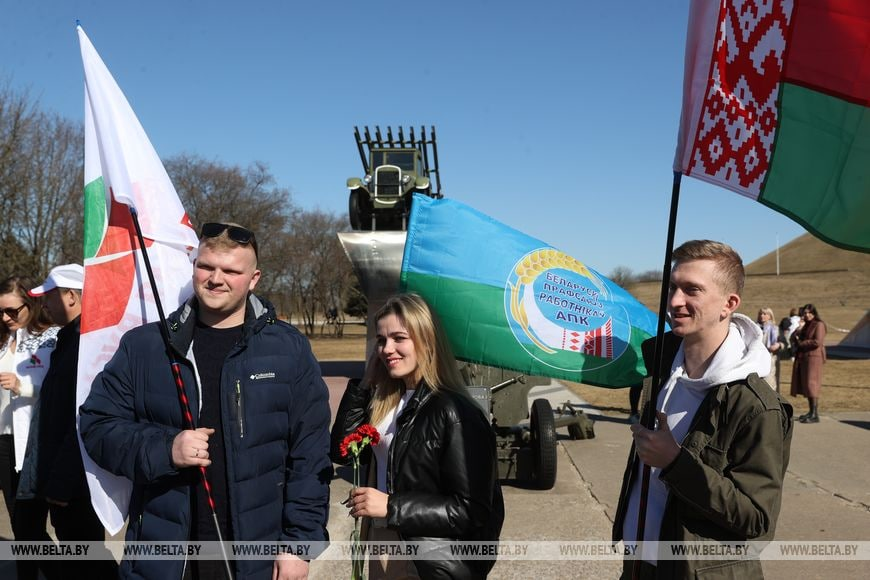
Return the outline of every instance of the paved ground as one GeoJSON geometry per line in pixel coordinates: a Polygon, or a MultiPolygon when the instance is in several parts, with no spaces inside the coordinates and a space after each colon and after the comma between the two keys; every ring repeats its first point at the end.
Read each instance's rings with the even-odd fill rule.
{"type": "MultiPolygon", "coordinates": [[[[870,466],[866,461],[870,440],[870,413],[855,413],[847,415],[823,416],[821,423],[814,425],[795,424],[790,463],[784,487],[784,498],[776,535],[776,540],[833,541],[870,540],[870,466]]],[[[577,480],[586,485],[592,497],[604,510],[610,523],[614,515],[621,478],[628,450],[627,421],[621,417],[599,417],[595,424],[596,439],[589,441],[560,441],[576,469],[577,480]]],[[[803,580],[815,579],[867,577],[868,562],[826,561],[764,561],[763,566],[767,578],[789,580],[799,577],[803,580]]]]}
{"type": "MultiPolygon", "coordinates": [[[[824,415],[818,425],[796,425],[777,540],[833,540],[870,541],[870,464],[866,460],[870,443],[870,412],[833,415],[824,415]]],[[[502,538],[524,540],[608,540],[629,443],[627,417],[594,415],[596,439],[580,441],[569,440],[566,433],[560,433],[557,483],[551,491],[537,491],[510,484],[505,485],[506,519],[502,538]]],[[[608,561],[498,561],[491,578],[546,580],[551,578],[618,577],[620,564],[608,561]]],[[[790,580],[799,576],[803,580],[837,577],[866,577],[868,563],[839,561],[767,561],[763,564],[767,578],[790,580]]],[[[339,501],[348,494],[347,471],[340,470],[332,486],[332,505],[329,529],[334,540],[348,539],[352,524],[339,501]]],[[[349,562],[324,562],[312,564],[311,576],[314,580],[349,577],[349,562]]],[[[334,410],[343,392],[349,369],[326,363],[323,370],[338,377],[327,379],[334,410]]],[[[534,388],[529,398],[545,397],[557,404],[576,397],[556,384],[534,388]]],[[[11,538],[8,519],[0,504],[0,537],[11,538]]],[[[12,562],[0,563],[0,578],[12,577],[12,562]]]]}
{"type": "MultiPolygon", "coordinates": [[[[796,424],[776,539],[813,541],[846,540],[870,541],[870,464],[866,460],[870,446],[870,412],[822,416],[822,421],[815,425],[796,424]]],[[[604,416],[586,405],[586,412],[595,419],[596,439],[576,441],[568,439],[566,430],[560,430],[557,483],[554,489],[544,492],[509,485],[505,487],[506,519],[502,537],[508,539],[543,540],[609,540],[611,527],[630,442],[627,416],[604,416]]],[[[554,561],[548,562],[498,561],[490,577],[500,579],[617,578],[622,565],[606,561],[554,561]]],[[[868,562],[828,561],[767,561],[763,564],[766,578],[778,580],[866,577],[868,562]]],[[[347,539],[351,525],[338,501],[346,496],[349,484],[337,479],[333,486],[333,507],[329,528],[335,539],[347,539]]],[[[552,385],[532,388],[530,399],[547,398],[554,407],[569,400],[578,404],[578,398],[556,382],[552,385]]],[[[342,577],[349,572],[349,564],[340,562],[317,562],[312,570],[312,577],[320,579],[342,577]]],[[[330,379],[330,391],[336,406],[344,387],[344,379],[330,379]]]]}

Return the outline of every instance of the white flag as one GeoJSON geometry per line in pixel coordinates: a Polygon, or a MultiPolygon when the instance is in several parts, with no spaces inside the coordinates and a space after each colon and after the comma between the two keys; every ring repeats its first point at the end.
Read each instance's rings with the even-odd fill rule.
{"type": "MultiPolygon", "coordinates": [[[[128,330],[159,318],[130,213],[130,206],[136,209],[164,312],[169,313],[191,294],[192,251],[198,244],[196,233],[159,158],[128,102],[80,25],[78,29],[85,79],[85,229],[84,256],[85,277],[81,323],[81,338],[77,386],[77,409],[87,397],[93,380],[116,350],[121,336],[128,330]]],[[[102,523],[112,535],[124,526],[132,485],[126,478],[115,476],[99,468],[81,448],[93,505],[102,523]]]]}

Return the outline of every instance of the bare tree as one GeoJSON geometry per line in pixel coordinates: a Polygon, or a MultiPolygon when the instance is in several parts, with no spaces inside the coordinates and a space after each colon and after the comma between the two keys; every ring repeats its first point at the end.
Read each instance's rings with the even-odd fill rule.
{"type": "Polygon", "coordinates": [[[29,175],[24,181],[26,185],[22,192],[26,195],[25,201],[20,207],[21,238],[28,240],[26,244],[33,253],[40,258],[40,275],[44,274],[53,266],[59,263],[72,261],[81,262],[83,257],[83,130],[80,124],[74,123],[54,114],[40,115],[38,130],[33,132],[30,152],[29,175]]]}
{"type": "Polygon", "coordinates": [[[0,214],[6,217],[0,221],[0,237],[3,259],[0,263],[0,274],[3,278],[12,274],[33,272],[37,266],[22,244],[15,236],[13,213],[18,202],[19,183],[23,170],[24,158],[22,154],[23,143],[34,122],[35,112],[26,94],[12,92],[5,83],[0,89],[0,214]]]}
{"type": "Polygon", "coordinates": [[[632,282],[633,278],[633,274],[630,268],[623,266],[618,266],[608,275],[609,279],[618,285],[624,287],[632,282]]]}
{"type": "MultiPolygon", "coordinates": [[[[337,232],[344,228],[344,219],[318,210],[295,212],[291,222],[291,232],[288,236],[286,250],[287,266],[285,283],[299,309],[305,333],[310,336],[314,334],[319,315],[325,317],[330,310],[335,309],[340,321],[344,321],[343,306],[354,278],[352,270],[337,237],[337,232]]],[[[334,332],[340,334],[343,324],[336,324],[334,332]]]]}
{"type": "Polygon", "coordinates": [[[353,290],[357,278],[336,234],[345,227],[346,218],[342,216],[329,215],[328,234],[324,241],[324,254],[326,261],[319,277],[318,284],[320,288],[321,308],[324,314],[324,320],[332,322],[327,327],[333,336],[342,337],[346,319],[345,306],[353,290]]]}
{"type": "MultiPolygon", "coordinates": [[[[265,163],[254,163],[246,168],[203,159],[194,155],[181,155],[169,159],[164,164],[195,226],[209,221],[236,222],[255,230],[260,244],[259,264],[264,273],[258,291],[274,302],[280,314],[290,317],[296,309],[301,313],[305,332],[312,336],[319,319],[331,318],[330,332],[341,335],[347,302],[355,278],[335,234],[344,227],[344,219],[321,211],[301,211],[293,206],[289,190],[278,185],[265,163]]],[[[56,263],[82,260],[83,236],[83,131],[81,125],[44,111],[24,93],[16,93],[0,83],[0,216],[0,242],[4,258],[0,265],[0,275],[19,273],[41,277],[56,263]]]]}
{"type": "Polygon", "coordinates": [[[3,88],[0,92],[0,210],[5,217],[0,223],[0,234],[4,247],[4,268],[7,273],[18,273],[41,277],[56,263],[82,260],[82,218],[82,127],[55,114],[41,111],[26,96],[3,88]]]}
{"type": "Polygon", "coordinates": [[[259,288],[265,294],[271,294],[278,286],[278,281],[282,278],[285,260],[284,249],[281,243],[294,208],[289,190],[277,186],[275,179],[265,164],[257,161],[244,169],[238,166],[226,165],[216,161],[208,161],[194,155],[183,154],[169,159],[163,163],[194,225],[199,226],[207,222],[235,222],[250,228],[255,232],[260,247],[259,264],[263,274],[259,288]]]}
{"type": "Polygon", "coordinates": [[[636,275],[634,281],[636,282],[640,282],[661,281],[662,277],[662,270],[648,270],[636,275]]]}

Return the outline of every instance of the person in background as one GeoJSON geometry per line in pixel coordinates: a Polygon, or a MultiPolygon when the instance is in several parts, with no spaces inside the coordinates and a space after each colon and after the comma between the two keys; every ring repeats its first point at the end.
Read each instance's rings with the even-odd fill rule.
{"type": "Polygon", "coordinates": [[[803,324],[803,319],[800,311],[801,309],[796,307],[790,310],[789,321],[788,338],[803,324]]]}
{"type": "MultiPolygon", "coordinates": [[[[504,518],[504,504],[498,477],[495,438],[488,419],[467,392],[441,326],[428,304],[416,293],[392,296],[374,316],[377,327],[376,344],[370,355],[364,380],[350,382],[339,406],[331,437],[331,455],[335,463],[346,463],[339,450],[343,438],[365,423],[373,424],[381,435],[379,444],[373,447],[375,474],[368,486],[354,489],[346,503],[351,516],[369,518],[369,541],[402,541],[497,541],[504,518]]],[[[495,560],[423,559],[414,561],[372,557],[369,568],[371,580],[382,578],[485,578],[495,560]]]]}
{"type": "Polygon", "coordinates": [[[794,354],[792,351],[792,338],[794,334],[803,324],[803,319],[799,308],[792,308],[788,317],[782,320],[780,324],[781,335],[784,345],[783,349],[788,356],[789,360],[794,360],[794,354]]]}
{"type": "MultiPolygon", "coordinates": [[[[48,313],[43,309],[41,300],[28,295],[27,290],[33,286],[32,280],[19,276],[12,276],[0,282],[0,483],[16,540],[51,541],[47,531],[48,505],[41,498],[16,498],[28,443],[32,424],[38,426],[38,421],[32,421],[43,380],[49,367],[51,353],[55,347],[59,328],[53,325],[48,313]]],[[[36,580],[40,568],[47,577],[54,579],[56,568],[47,562],[21,560],[15,563],[19,579],[36,580]]]]}
{"type": "Polygon", "coordinates": [[[770,354],[771,358],[771,366],[769,374],[764,378],[776,392],[780,392],[780,359],[778,355],[781,345],[778,328],[774,322],[774,314],[771,308],[765,307],[759,310],[757,317],[757,323],[761,326],[762,332],[762,342],[770,354]]]}
{"type": "Polygon", "coordinates": [[[818,413],[819,399],[822,380],[822,368],[826,360],[826,351],[824,343],[826,334],[826,327],[813,304],[807,304],[801,310],[804,322],[792,339],[794,347],[794,361],[791,386],[791,396],[806,396],[809,404],[809,410],[806,414],[799,416],[798,420],[803,423],[816,423],[820,421],[818,413]]]}
{"type": "MultiPolygon", "coordinates": [[[[105,530],[92,507],[78,440],[76,425],[76,390],[84,271],[80,264],[67,264],[53,268],[43,283],[29,291],[30,296],[43,298],[46,309],[54,322],[63,325],[57,335],[57,344],[51,356],[49,369],[43,380],[39,401],[39,421],[38,438],[30,437],[29,448],[36,442],[36,450],[26,456],[20,488],[25,486],[25,476],[30,480],[27,485],[34,496],[45,500],[57,538],[62,541],[104,542],[105,530]]],[[[67,562],[60,569],[60,577],[65,578],[109,579],[117,577],[118,567],[107,550],[98,555],[92,550],[92,559],[67,562]]]]}
{"type": "Polygon", "coordinates": [[[782,318],[779,323],[780,340],[788,346],[790,337],[794,329],[796,329],[799,318],[797,315],[798,313],[798,308],[792,308],[789,315],[782,318]]]}

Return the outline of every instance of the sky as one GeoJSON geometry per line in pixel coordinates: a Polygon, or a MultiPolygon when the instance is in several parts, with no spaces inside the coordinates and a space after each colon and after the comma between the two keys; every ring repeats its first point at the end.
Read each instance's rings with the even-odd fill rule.
{"type": "MultiPolygon", "coordinates": [[[[673,180],[672,166],[680,113],[688,0],[602,2],[595,0],[441,0],[437,3],[388,0],[277,1],[173,0],[1,0],[0,9],[0,82],[28,92],[42,107],[76,121],[83,120],[83,73],[75,24],[79,21],[131,104],[159,155],[165,158],[184,153],[243,167],[264,161],[296,206],[347,215],[346,178],[364,175],[353,135],[353,126],[436,126],[442,193],[561,250],[606,275],[621,266],[636,273],[662,269],[673,180]]],[[[682,178],[675,242],[707,237],[733,245],[747,264],[806,232],[802,226],[756,202],[691,178],[682,178]]]]}

